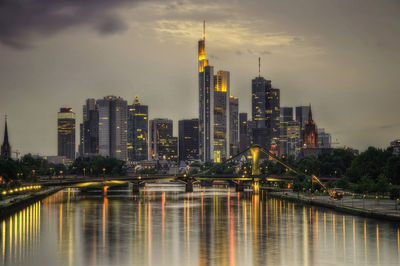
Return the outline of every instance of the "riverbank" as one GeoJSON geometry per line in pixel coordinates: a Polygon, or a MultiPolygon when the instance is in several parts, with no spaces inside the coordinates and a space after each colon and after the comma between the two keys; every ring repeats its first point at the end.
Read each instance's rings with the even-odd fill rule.
{"type": "Polygon", "coordinates": [[[39,191],[33,192],[28,194],[15,196],[6,200],[0,201],[0,219],[2,219],[6,217],[31,204],[47,197],[62,189],[62,187],[53,187],[51,188],[46,189],[39,191]]]}
{"type": "Polygon", "coordinates": [[[261,188],[269,192],[268,195],[272,197],[286,200],[303,204],[323,207],[335,210],[336,211],[348,213],[352,215],[356,215],[371,218],[382,219],[399,222],[400,220],[400,208],[395,200],[381,199],[358,199],[350,196],[346,196],[341,200],[329,200],[329,196],[312,196],[301,193],[296,193],[289,191],[284,191],[280,192],[276,191],[272,191],[267,188],[261,188]]]}

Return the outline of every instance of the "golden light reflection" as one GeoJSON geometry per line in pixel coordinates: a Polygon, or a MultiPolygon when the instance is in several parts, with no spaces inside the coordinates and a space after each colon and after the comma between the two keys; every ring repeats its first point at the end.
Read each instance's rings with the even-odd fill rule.
{"type": "Polygon", "coordinates": [[[345,256],[346,252],[346,227],[345,216],[343,216],[342,226],[343,234],[343,253],[345,256]]]}
{"type": "Polygon", "coordinates": [[[303,207],[303,217],[302,224],[303,230],[302,234],[303,240],[303,265],[309,265],[309,251],[308,232],[308,222],[307,218],[306,209],[307,208],[303,207]]]}
{"type": "Polygon", "coordinates": [[[377,263],[380,264],[380,249],[379,234],[379,226],[377,223],[376,228],[376,238],[377,254],[377,263]]]}

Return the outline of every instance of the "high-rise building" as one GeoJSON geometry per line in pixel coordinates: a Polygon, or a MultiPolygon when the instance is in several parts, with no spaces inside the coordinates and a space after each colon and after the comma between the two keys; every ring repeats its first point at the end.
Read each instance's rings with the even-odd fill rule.
{"type": "Polygon", "coordinates": [[[300,129],[300,123],[296,121],[288,121],[282,123],[281,130],[280,151],[280,155],[283,156],[292,156],[296,158],[298,155],[300,151],[301,146],[300,129]]]}
{"type": "Polygon", "coordinates": [[[150,160],[163,160],[176,161],[178,158],[178,142],[176,137],[173,137],[173,121],[168,119],[154,119],[149,121],[149,144],[150,160]]]}
{"type": "Polygon", "coordinates": [[[9,143],[8,134],[7,117],[6,115],[5,121],[5,125],[4,134],[3,143],[1,147],[1,159],[6,159],[11,158],[11,147],[9,143]]]}
{"type": "Polygon", "coordinates": [[[312,115],[311,106],[310,104],[308,118],[306,122],[305,121],[305,126],[304,131],[302,148],[308,149],[317,148],[318,148],[318,139],[317,128],[316,124],[313,120],[312,115]]]}
{"type": "Polygon", "coordinates": [[[58,120],[58,156],[64,156],[71,160],[75,159],[75,127],[76,129],[75,122],[75,113],[71,110],[73,108],[65,107],[60,109],[57,116],[58,120]]]}
{"type": "Polygon", "coordinates": [[[248,128],[247,113],[240,113],[239,116],[239,137],[240,135],[239,150],[240,152],[246,149],[249,145],[247,141],[248,137],[248,128]]]}
{"type": "Polygon", "coordinates": [[[309,116],[310,108],[310,106],[297,106],[296,109],[296,122],[297,120],[300,124],[301,130],[301,139],[303,138],[304,134],[305,124],[309,116]]]}
{"type": "Polygon", "coordinates": [[[198,153],[199,145],[199,119],[191,119],[189,120],[180,120],[179,123],[179,161],[183,161],[199,159],[199,151],[198,153]]]}
{"type": "Polygon", "coordinates": [[[119,97],[111,96],[107,96],[96,101],[97,108],[99,115],[99,121],[98,125],[99,135],[99,153],[100,155],[113,157],[125,161],[127,160],[127,102],[119,97]]]}
{"type": "Polygon", "coordinates": [[[332,144],[331,138],[331,134],[326,132],[324,128],[318,128],[317,131],[318,143],[318,147],[321,148],[331,148],[331,142],[332,144]]]}
{"type": "Polygon", "coordinates": [[[204,23],[203,34],[203,38],[198,43],[198,64],[199,86],[199,149],[200,159],[204,161],[209,161],[220,162],[227,158],[229,154],[229,105],[230,83],[230,75],[228,71],[218,71],[217,75],[214,75],[214,68],[211,66],[206,58],[205,45],[205,25],[204,23]]]}
{"type": "Polygon", "coordinates": [[[83,155],[87,156],[96,155],[99,153],[99,113],[98,106],[95,99],[86,99],[86,103],[83,107],[83,132],[82,149],[83,155]]]}
{"type": "Polygon", "coordinates": [[[213,121],[212,125],[214,129],[213,132],[215,133],[211,137],[211,143],[213,144],[211,147],[212,154],[212,158],[214,162],[221,162],[228,157],[228,146],[230,141],[229,138],[229,127],[228,125],[230,117],[229,112],[230,77],[230,73],[227,71],[218,71],[217,75],[214,76],[214,89],[213,110],[211,122],[213,121]]]}
{"type": "Polygon", "coordinates": [[[237,154],[239,151],[239,101],[238,97],[230,96],[229,101],[229,156],[233,156],[237,154]]]}
{"type": "Polygon", "coordinates": [[[278,149],[280,133],[280,90],[278,89],[272,88],[271,81],[260,76],[260,62],[259,64],[259,76],[252,80],[252,120],[256,123],[256,127],[253,131],[253,138],[254,144],[258,144],[265,147],[269,150],[275,153],[278,153],[278,149]]]}
{"type": "Polygon", "coordinates": [[[142,105],[137,96],[132,105],[128,105],[128,156],[129,160],[133,161],[137,161],[148,160],[148,105],[142,105]]]}
{"type": "Polygon", "coordinates": [[[84,125],[85,124],[81,123],[79,125],[79,138],[78,151],[79,157],[84,156],[84,151],[83,153],[84,147],[84,125]]]}
{"type": "Polygon", "coordinates": [[[291,107],[281,107],[280,110],[280,142],[279,140],[280,146],[280,154],[281,156],[286,155],[288,155],[289,151],[288,140],[288,124],[293,121],[293,108],[291,107]]]}

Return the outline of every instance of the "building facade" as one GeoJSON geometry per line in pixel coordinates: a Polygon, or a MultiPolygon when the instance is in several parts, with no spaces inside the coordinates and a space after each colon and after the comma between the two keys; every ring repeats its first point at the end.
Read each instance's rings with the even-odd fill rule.
{"type": "Polygon", "coordinates": [[[99,113],[97,104],[95,99],[86,99],[86,103],[83,107],[83,130],[81,144],[83,146],[82,151],[84,156],[88,156],[97,155],[99,152],[99,113]]]}
{"type": "Polygon", "coordinates": [[[313,149],[318,148],[318,139],[317,128],[316,124],[313,120],[312,116],[311,105],[310,105],[308,117],[307,122],[306,120],[305,124],[302,147],[304,149],[313,149]]]}
{"type": "Polygon", "coordinates": [[[258,144],[266,148],[272,152],[278,154],[279,152],[280,124],[280,89],[272,88],[271,81],[264,78],[260,75],[252,80],[252,119],[255,123],[256,127],[253,131],[253,140],[254,144],[258,144]]]}
{"type": "Polygon", "coordinates": [[[331,148],[332,141],[331,134],[326,132],[324,128],[319,128],[317,129],[318,147],[321,148],[331,148]]]}
{"type": "Polygon", "coordinates": [[[195,160],[199,159],[199,119],[191,119],[189,120],[180,120],[179,123],[179,161],[195,160]]]}
{"type": "Polygon", "coordinates": [[[229,101],[229,157],[231,156],[235,156],[239,151],[239,141],[240,143],[239,134],[239,101],[238,97],[230,96],[229,101]]]}
{"type": "Polygon", "coordinates": [[[239,116],[239,134],[240,138],[239,143],[239,151],[243,151],[244,150],[249,146],[247,141],[248,137],[248,122],[248,118],[247,113],[240,113],[239,116]]]}
{"type": "Polygon", "coordinates": [[[177,161],[178,157],[178,141],[176,137],[173,137],[173,121],[168,119],[154,119],[149,121],[149,144],[150,160],[162,160],[177,161]]]}
{"type": "Polygon", "coordinates": [[[100,155],[113,157],[125,161],[127,160],[127,102],[119,97],[111,96],[107,96],[102,99],[97,100],[96,104],[98,109],[99,117],[98,129],[99,131],[99,153],[100,155]]]}
{"type": "Polygon", "coordinates": [[[296,109],[296,122],[297,120],[300,124],[301,130],[300,135],[301,133],[301,139],[303,139],[305,127],[306,122],[308,119],[310,110],[310,106],[297,106],[296,109]]]}
{"type": "Polygon", "coordinates": [[[137,96],[132,105],[128,105],[128,131],[127,140],[128,157],[130,161],[139,161],[148,160],[148,113],[148,105],[142,105],[137,96]]]}
{"type": "Polygon", "coordinates": [[[64,156],[71,160],[75,160],[75,138],[76,118],[75,114],[72,110],[72,108],[66,107],[61,108],[57,115],[58,137],[58,156],[64,156]]]}

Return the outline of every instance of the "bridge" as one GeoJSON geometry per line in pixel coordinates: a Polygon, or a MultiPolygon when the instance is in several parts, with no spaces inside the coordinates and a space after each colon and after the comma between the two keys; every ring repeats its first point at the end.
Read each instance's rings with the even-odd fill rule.
{"type": "MultiPolygon", "coordinates": [[[[252,145],[234,156],[220,165],[216,165],[206,170],[196,174],[161,175],[154,174],[150,175],[138,175],[122,177],[86,178],[43,182],[40,184],[45,186],[64,185],[72,187],[77,187],[84,190],[91,187],[102,188],[106,191],[109,187],[121,185],[129,183],[133,183],[133,193],[139,192],[141,184],[161,181],[165,182],[176,181],[185,184],[185,192],[193,192],[193,185],[202,181],[226,181],[234,183],[237,191],[243,191],[246,186],[250,185],[255,193],[258,193],[260,186],[260,182],[293,182],[296,176],[269,176],[261,173],[259,161],[260,152],[272,158],[278,163],[285,167],[286,171],[290,171],[296,175],[303,174],[292,167],[275,155],[260,145],[252,145]],[[251,173],[242,175],[236,174],[221,175],[217,174],[212,174],[213,170],[234,161],[249,152],[251,153],[251,173]]],[[[336,191],[329,189],[322,183],[321,179],[313,175],[305,176],[311,179],[311,181],[319,184],[323,189],[327,191],[332,199],[336,199],[338,196],[336,191]]]]}

